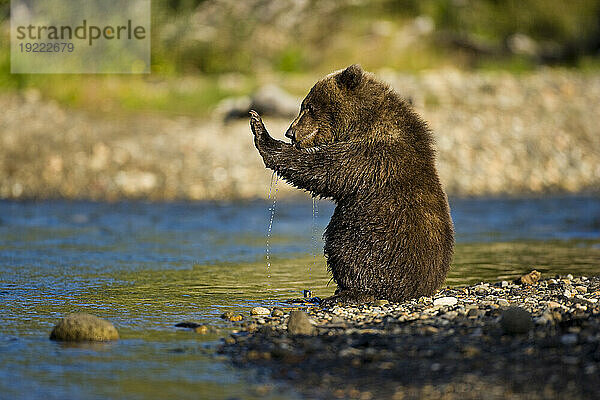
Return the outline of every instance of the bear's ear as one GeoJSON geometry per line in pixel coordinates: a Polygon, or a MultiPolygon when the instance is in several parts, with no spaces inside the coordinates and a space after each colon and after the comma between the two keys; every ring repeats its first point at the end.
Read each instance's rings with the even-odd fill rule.
{"type": "Polygon", "coordinates": [[[360,84],[363,74],[361,67],[357,64],[353,64],[347,68],[337,75],[336,79],[339,86],[344,87],[348,89],[354,89],[360,84]]]}

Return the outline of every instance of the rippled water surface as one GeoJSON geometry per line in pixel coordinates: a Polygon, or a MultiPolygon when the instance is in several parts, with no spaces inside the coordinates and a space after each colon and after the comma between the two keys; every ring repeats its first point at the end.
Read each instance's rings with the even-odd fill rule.
{"type": "MultiPolygon", "coordinates": [[[[265,379],[249,371],[232,369],[225,361],[213,356],[210,348],[220,339],[217,335],[202,336],[173,326],[187,319],[225,328],[218,315],[227,310],[246,312],[255,305],[271,305],[300,295],[302,289],[312,289],[315,295],[323,297],[333,293],[322,255],[314,262],[312,203],[308,201],[278,202],[270,241],[271,265],[268,275],[264,255],[270,202],[222,203],[180,203],[158,204],[137,202],[105,203],[48,201],[42,202],[0,202],[0,398],[90,399],[101,398],[155,399],[170,398],[291,398],[293,394],[277,387],[265,395],[260,384],[265,379]],[[68,346],[47,340],[51,328],[61,316],[74,311],[85,311],[114,321],[123,339],[111,344],[68,346]]],[[[534,268],[548,275],[563,273],[600,275],[600,197],[552,197],[529,199],[454,199],[451,204],[457,237],[454,265],[447,282],[451,285],[513,278],[534,268]]],[[[330,203],[320,201],[315,231],[322,232],[334,208],[330,203]]]]}

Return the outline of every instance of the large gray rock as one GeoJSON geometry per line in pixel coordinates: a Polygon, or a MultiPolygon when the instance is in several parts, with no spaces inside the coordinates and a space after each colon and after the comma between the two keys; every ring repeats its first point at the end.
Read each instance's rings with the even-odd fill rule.
{"type": "Polygon", "coordinates": [[[235,119],[247,119],[249,115],[249,111],[253,109],[262,115],[267,116],[283,118],[294,118],[299,112],[301,100],[291,95],[277,85],[269,84],[259,88],[251,97],[247,96],[228,98],[221,101],[215,110],[217,114],[221,115],[226,122],[235,119]]]}
{"type": "Polygon", "coordinates": [[[118,332],[112,323],[108,321],[86,313],[76,313],[68,315],[59,321],[50,334],[50,339],[60,341],[105,341],[118,340],[119,336],[118,332]]]}
{"type": "Polygon", "coordinates": [[[291,311],[290,314],[287,325],[288,333],[292,335],[313,335],[317,332],[316,328],[312,323],[308,315],[305,311],[298,310],[296,311],[291,311]]]}
{"type": "Polygon", "coordinates": [[[288,93],[281,88],[272,84],[271,84],[260,87],[252,97],[252,108],[261,114],[273,116],[286,117],[293,117],[298,115],[301,101],[288,93]]]}

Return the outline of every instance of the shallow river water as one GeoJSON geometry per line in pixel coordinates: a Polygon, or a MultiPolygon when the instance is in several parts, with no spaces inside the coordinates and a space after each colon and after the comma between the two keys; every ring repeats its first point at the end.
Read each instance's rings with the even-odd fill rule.
{"type": "MultiPolygon", "coordinates": [[[[334,208],[329,202],[320,201],[318,217],[313,219],[311,200],[278,202],[270,242],[270,269],[265,264],[265,237],[270,214],[268,201],[233,203],[153,203],[135,202],[105,203],[50,201],[38,202],[0,202],[0,399],[22,399],[29,398],[62,399],[264,398],[269,399],[294,398],[293,392],[277,387],[265,394],[264,383],[269,381],[251,371],[235,369],[211,353],[219,335],[201,335],[174,327],[175,323],[190,320],[226,328],[219,315],[228,310],[246,312],[255,305],[270,306],[289,298],[300,297],[302,289],[312,289],[314,295],[324,297],[333,293],[322,254],[322,241],[317,240],[317,258],[313,257],[315,230],[320,236],[334,208]],[[116,343],[70,346],[47,340],[53,325],[68,312],[85,311],[110,320],[118,327],[122,339],[116,343]]],[[[446,284],[453,285],[514,278],[534,268],[549,276],[560,273],[600,275],[600,196],[565,196],[521,199],[450,199],[457,241],[453,267],[446,284]]]]}

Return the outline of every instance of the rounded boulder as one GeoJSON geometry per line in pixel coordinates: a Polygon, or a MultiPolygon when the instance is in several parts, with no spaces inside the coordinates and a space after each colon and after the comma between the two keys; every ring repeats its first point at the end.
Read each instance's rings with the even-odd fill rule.
{"type": "Polygon", "coordinates": [[[50,335],[50,340],[63,341],[110,341],[119,339],[119,335],[117,330],[111,322],[86,313],[74,313],[62,318],[53,329],[50,335]]]}

